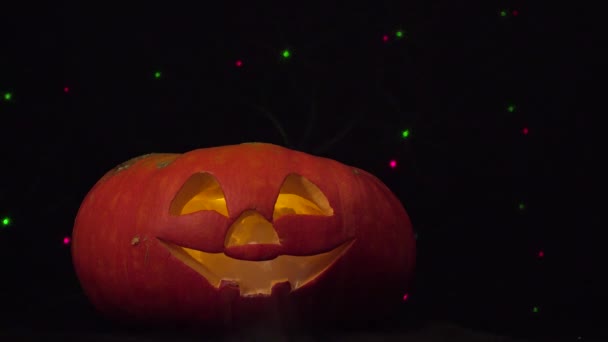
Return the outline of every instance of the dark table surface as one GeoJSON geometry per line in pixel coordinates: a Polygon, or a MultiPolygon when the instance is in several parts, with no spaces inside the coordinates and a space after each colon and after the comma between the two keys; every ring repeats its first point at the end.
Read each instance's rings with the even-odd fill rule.
{"type": "Polygon", "coordinates": [[[414,306],[376,325],[361,324],[339,328],[310,330],[304,329],[287,331],[283,329],[263,327],[251,328],[226,333],[185,331],[181,329],[164,330],[156,327],[135,327],[131,325],[121,325],[103,319],[79,293],[69,300],[53,301],[53,305],[45,305],[42,299],[28,303],[11,303],[7,296],[0,307],[0,342],[23,341],[130,341],[135,342],[158,341],[347,341],[399,341],[422,342],[440,341],[467,342],[485,341],[494,342],[516,342],[537,341],[556,342],[567,341],[578,342],[589,341],[593,342],[608,341],[597,336],[607,336],[608,325],[600,322],[589,323],[589,327],[605,326],[602,331],[580,328],[567,328],[573,322],[541,321],[537,320],[519,321],[505,317],[500,320],[492,319],[490,312],[486,322],[465,318],[466,310],[462,311],[460,319],[452,315],[443,316],[435,310],[426,310],[422,307],[414,306]]]}
{"type": "Polygon", "coordinates": [[[502,342],[531,341],[530,339],[520,339],[496,335],[489,333],[470,330],[449,322],[441,321],[435,321],[410,331],[335,331],[286,333],[277,331],[247,331],[236,333],[228,333],[221,335],[215,334],[210,336],[202,333],[197,334],[191,333],[168,332],[120,331],[77,331],[73,332],[51,331],[18,331],[0,332],[0,341],[41,341],[45,340],[78,341],[118,341],[123,342],[168,341],[183,342],[190,341],[412,341],[416,342],[437,341],[461,341],[465,342],[488,341],[502,342]]]}
{"type": "Polygon", "coordinates": [[[203,332],[196,332],[147,330],[142,328],[133,329],[122,327],[82,326],[74,325],[73,329],[44,329],[21,327],[0,329],[0,341],[79,341],[154,342],[167,341],[178,342],[201,341],[398,341],[421,342],[521,342],[546,341],[556,342],[563,341],[584,341],[599,342],[603,340],[578,336],[559,336],[513,337],[483,330],[474,329],[448,321],[439,320],[422,322],[415,325],[394,328],[332,330],[306,331],[291,332],[267,329],[253,329],[236,332],[207,334],[203,332]]]}

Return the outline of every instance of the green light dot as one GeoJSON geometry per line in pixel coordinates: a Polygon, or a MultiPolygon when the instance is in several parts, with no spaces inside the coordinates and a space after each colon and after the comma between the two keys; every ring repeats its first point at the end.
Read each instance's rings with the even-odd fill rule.
{"type": "Polygon", "coordinates": [[[520,210],[524,210],[525,209],[525,205],[522,201],[522,203],[519,203],[518,207],[520,210]]]}
{"type": "Polygon", "coordinates": [[[11,221],[12,220],[8,217],[4,217],[2,220],[2,225],[5,226],[6,226],[10,225],[11,221]]]}
{"type": "Polygon", "coordinates": [[[515,111],[515,105],[512,104],[507,107],[507,111],[511,113],[515,111]]]}
{"type": "Polygon", "coordinates": [[[154,76],[157,80],[158,79],[161,77],[162,73],[160,71],[156,71],[154,74],[154,76]]]}
{"type": "Polygon", "coordinates": [[[287,50],[283,50],[282,52],[282,56],[285,58],[289,58],[291,55],[290,51],[286,49],[287,50]]]}
{"type": "Polygon", "coordinates": [[[538,306],[534,306],[532,310],[532,312],[537,313],[538,313],[540,309],[539,308],[538,306]]]}
{"type": "Polygon", "coordinates": [[[408,129],[404,129],[406,130],[403,130],[401,135],[402,135],[403,138],[408,138],[410,134],[410,130],[408,129]]]}
{"type": "Polygon", "coordinates": [[[507,11],[503,10],[500,12],[501,17],[502,16],[503,17],[507,16],[507,11]]]}
{"type": "Polygon", "coordinates": [[[403,38],[404,34],[403,30],[397,30],[395,34],[397,38],[403,38]]]}
{"type": "Polygon", "coordinates": [[[8,92],[7,91],[4,95],[4,99],[7,101],[10,101],[12,98],[12,93],[8,92]]]}

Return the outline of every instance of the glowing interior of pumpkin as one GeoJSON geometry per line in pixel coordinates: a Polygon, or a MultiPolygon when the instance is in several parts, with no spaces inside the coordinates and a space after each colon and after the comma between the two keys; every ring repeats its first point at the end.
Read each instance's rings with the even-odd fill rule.
{"type": "MultiPolygon", "coordinates": [[[[333,210],[323,192],[314,184],[302,176],[295,174],[290,174],[284,180],[275,203],[273,221],[281,216],[289,214],[306,215],[320,215],[329,216],[333,215],[333,210]]],[[[213,210],[225,216],[229,217],[226,203],[226,199],[219,183],[214,176],[208,173],[198,173],[191,176],[182,187],[172,202],[170,208],[170,214],[175,215],[183,215],[203,210],[213,210]]]]}
{"type": "Polygon", "coordinates": [[[203,276],[211,284],[216,288],[220,287],[222,280],[235,282],[238,286],[242,296],[261,295],[270,295],[274,284],[288,281],[292,291],[304,285],[315,278],[334,263],[351,245],[352,241],[343,244],[329,252],[310,256],[298,256],[282,255],[272,260],[262,261],[256,261],[240,260],[228,257],[223,253],[208,253],[175,245],[164,241],[159,241],[179,260],[203,276]]]}
{"type": "MultiPolygon", "coordinates": [[[[316,277],[327,268],[345,252],[353,241],[347,242],[328,252],[310,256],[301,256],[281,255],[272,260],[262,261],[239,260],[227,256],[223,253],[210,253],[178,246],[169,242],[160,241],[177,258],[206,278],[213,286],[220,287],[222,280],[238,283],[241,295],[270,294],[274,284],[288,281],[293,291],[316,277]]],[[[279,191],[274,209],[273,220],[285,215],[318,215],[329,216],[333,215],[333,210],[326,197],[318,187],[302,176],[290,173],[285,179],[279,191]]],[[[171,215],[183,215],[203,210],[214,210],[228,218],[226,199],[219,183],[210,173],[196,173],[188,179],[171,203],[170,210],[171,215]]],[[[229,229],[225,239],[225,247],[249,244],[280,244],[279,238],[272,224],[256,211],[248,210],[241,214],[229,229]]]]}
{"type": "Polygon", "coordinates": [[[189,178],[181,188],[172,202],[169,210],[171,215],[183,215],[203,210],[213,210],[227,217],[228,213],[224,193],[215,177],[208,173],[196,173],[189,178]]]}
{"type": "Polygon", "coordinates": [[[279,238],[272,224],[256,211],[252,210],[248,210],[243,213],[233,224],[229,229],[226,235],[225,242],[225,247],[233,246],[237,246],[249,244],[280,244],[279,238]]]}

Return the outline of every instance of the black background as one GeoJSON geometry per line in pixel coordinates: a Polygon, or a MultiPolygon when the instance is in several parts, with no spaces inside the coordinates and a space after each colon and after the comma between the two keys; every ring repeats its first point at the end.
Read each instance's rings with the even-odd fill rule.
{"type": "Polygon", "coordinates": [[[403,321],[445,319],[474,329],[515,336],[550,336],[568,338],[604,335],[606,296],[597,198],[599,124],[591,122],[599,110],[590,103],[597,79],[591,52],[597,23],[573,3],[570,7],[531,5],[524,1],[471,3],[386,1],[375,3],[244,5],[239,3],[187,5],[172,3],[138,5],[82,2],[45,5],[16,2],[0,8],[0,92],[13,92],[11,101],[0,101],[2,163],[0,195],[0,214],[12,217],[14,223],[0,232],[2,329],[91,330],[98,320],[83,296],[72,269],[69,249],[60,242],[71,233],[74,217],[85,194],[107,170],[135,156],[151,152],[183,152],[198,148],[254,141],[270,142],[327,157],[371,171],[398,195],[411,217],[418,236],[417,279],[409,302],[404,304],[403,321]],[[282,49],[290,48],[294,56],[286,61],[279,55],[282,49]],[[286,133],[284,137],[265,111],[271,112],[286,133]],[[501,9],[518,10],[520,15],[499,16],[501,9]],[[397,41],[392,33],[402,28],[407,36],[397,41]],[[412,136],[405,140],[399,136],[402,129],[410,128],[412,136]],[[394,171],[386,166],[392,157],[400,164],[394,171]],[[510,103],[517,105],[513,114],[505,109],[510,103]],[[546,256],[541,260],[534,256],[542,248],[546,256]],[[526,211],[516,209],[520,201],[526,202],[526,211]],[[240,58],[245,63],[241,69],[233,65],[240,58]],[[542,309],[537,315],[530,311],[536,304],[542,309]],[[388,43],[382,42],[382,34],[392,35],[388,43]],[[160,80],[153,77],[156,70],[163,71],[160,80]],[[531,129],[528,135],[520,134],[523,127],[531,129]]]}

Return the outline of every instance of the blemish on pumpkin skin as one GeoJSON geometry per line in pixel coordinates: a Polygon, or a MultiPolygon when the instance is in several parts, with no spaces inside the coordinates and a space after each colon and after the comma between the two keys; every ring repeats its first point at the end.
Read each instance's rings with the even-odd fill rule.
{"type": "Polygon", "coordinates": [[[124,164],[119,165],[116,169],[116,172],[119,172],[130,167],[130,164],[124,164]]]}
{"type": "Polygon", "coordinates": [[[167,166],[173,162],[171,161],[160,161],[162,162],[158,162],[156,166],[158,168],[163,168],[167,166]]]}
{"type": "Polygon", "coordinates": [[[117,173],[124,170],[129,168],[132,165],[138,161],[142,159],[144,159],[155,154],[156,153],[149,153],[143,155],[132,158],[129,160],[120,164],[114,169],[114,173],[117,173]]]}
{"type": "Polygon", "coordinates": [[[146,250],[144,260],[144,265],[147,265],[148,263],[149,246],[149,244],[147,238],[147,237],[142,241],[144,241],[146,246],[146,250]]]}
{"type": "Polygon", "coordinates": [[[352,171],[353,173],[357,175],[360,174],[359,170],[353,168],[352,171]]]}
{"type": "Polygon", "coordinates": [[[135,236],[131,241],[131,245],[134,246],[138,244],[139,244],[140,240],[139,236],[135,236]]]}

